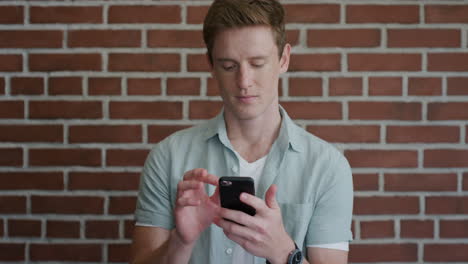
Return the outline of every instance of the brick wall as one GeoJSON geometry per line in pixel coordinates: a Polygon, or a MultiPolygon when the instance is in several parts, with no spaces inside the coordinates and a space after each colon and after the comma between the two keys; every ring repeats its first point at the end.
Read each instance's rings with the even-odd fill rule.
{"type": "MultiPolygon", "coordinates": [[[[216,114],[221,105],[216,86],[208,72],[201,35],[202,21],[210,1],[1,1],[0,6],[0,261],[121,262],[127,261],[139,173],[151,146],[176,130],[196,124],[216,114]]],[[[299,1],[286,1],[288,38],[293,47],[290,71],[281,77],[280,100],[292,117],[305,128],[341,148],[353,167],[355,190],[355,202],[353,227],[355,239],[351,246],[350,261],[354,263],[400,262],[411,263],[443,262],[468,263],[468,1],[427,1],[370,0],[354,1],[299,1]]]]}

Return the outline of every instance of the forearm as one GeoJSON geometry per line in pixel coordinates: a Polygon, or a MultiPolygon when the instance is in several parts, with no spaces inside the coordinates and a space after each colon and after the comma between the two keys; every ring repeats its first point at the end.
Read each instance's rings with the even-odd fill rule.
{"type": "Polygon", "coordinates": [[[195,244],[187,245],[183,243],[179,238],[177,234],[175,229],[171,230],[169,238],[159,247],[155,250],[149,253],[140,256],[136,256],[132,262],[134,264],[181,264],[188,263],[192,253],[193,248],[195,244]]]}

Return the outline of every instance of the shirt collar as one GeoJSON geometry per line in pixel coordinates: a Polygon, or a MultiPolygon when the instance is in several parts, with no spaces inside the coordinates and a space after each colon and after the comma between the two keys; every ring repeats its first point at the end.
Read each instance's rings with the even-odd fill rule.
{"type": "MultiPolygon", "coordinates": [[[[288,115],[284,108],[280,104],[279,110],[282,117],[281,126],[280,130],[276,143],[282,146],[287,146],[293,150],[298,152],[302,152],[303,148],[300,143],[300,139],[297,134],[299,128],[288,115]]],[[[224,109],[222,109],[218,115],[214,118],[208,121],[207,126],[204,135],[204,139],[208,140],[212,138],[217,135],[220,141],[227,147],[231,147],[230,141],[228,140],[226,127],[224,117],[224,109]]]]}

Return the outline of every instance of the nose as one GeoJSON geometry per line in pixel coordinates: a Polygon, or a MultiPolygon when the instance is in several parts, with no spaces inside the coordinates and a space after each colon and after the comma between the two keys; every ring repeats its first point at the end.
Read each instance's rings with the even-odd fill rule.
{"type": "Polygon", "coordinates": [[[237,73],[237,81],[239,88],[244,89],[245,89],[249,88],[252,84],[253,74],[252,69],[245,65],[241,65],[237,73]]]}

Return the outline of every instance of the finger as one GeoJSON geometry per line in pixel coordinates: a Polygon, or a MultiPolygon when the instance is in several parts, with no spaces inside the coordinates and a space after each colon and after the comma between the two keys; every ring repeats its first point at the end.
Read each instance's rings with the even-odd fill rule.
{"type": "Polygon", "coordinates": [[[197,168],[188,171],[184,173],[183,179],[186,180],[190,180],[200,175],[208,174],[207,170],[202,168],[197,168]]]}
{"type": "Polygon", "coordinates": [[[197,206],[201,204],[200,200],[186,197],[182,197],[178,199],[177,200],[177,206],[183,207],[188,206],[197,206]]]}
{"type": "Polygon", "coordinates": [[[257,241],[259,240],[260,234],[256,232],[250,228],[246,226],[239,225],[238,223],[234,223],[225,219],[219,219],[218,222],[218,226],[224,230],[225,234],[227,234],[238,237],[244,240],[257,241]]]}
{"type": "Polygon", "coordinates": [[[265,201],[267,206],[272,209],[279,209],[279,206],[275,198],[277,190],[277,185],[273,184],[272,184],[267,191],[265,195],[265,201]]]}
{"type": "Polygon", "coordinates": [[[251,206],[256,209],[257,213],[259,213],[263,212],[268,209],[268,208],[263,200],[253,195],[246,193],[241,193],[240,197],[240,201],[246,204],[251,206]]]}
{"type": "Polygon", "coordinates": [[[241,211],[228,209],[224,208],[221,208],[219,212],[219,216],[226,219],[230,220],[242,225],[247,226],[253,226],[255,225],[255,221],[254,217],[247,214],[241,211]]]}
{"type": "Polygon", "coordinates": [[[178,184],[178,189],[181,193],[182,192],[189,190],[195,190],[201,187],[202,187],[202,183],[198,181],[191,181],[185,180],[187,181],[180,181],[178,184]]]}

